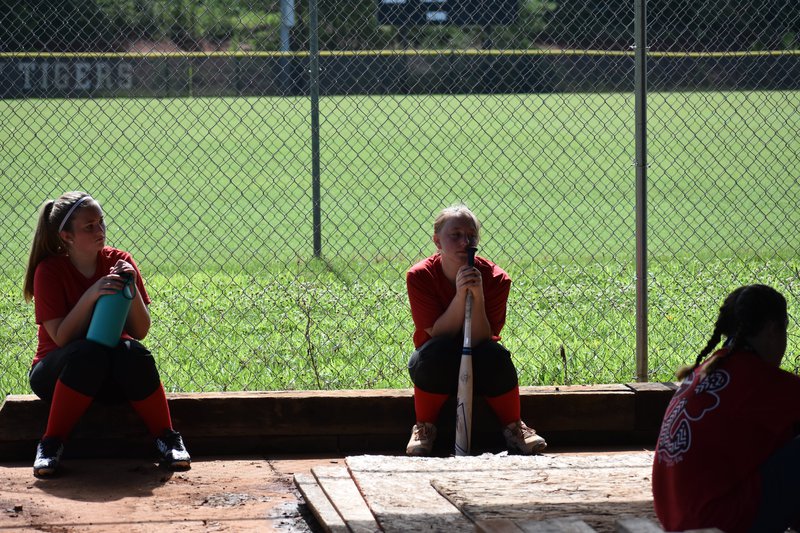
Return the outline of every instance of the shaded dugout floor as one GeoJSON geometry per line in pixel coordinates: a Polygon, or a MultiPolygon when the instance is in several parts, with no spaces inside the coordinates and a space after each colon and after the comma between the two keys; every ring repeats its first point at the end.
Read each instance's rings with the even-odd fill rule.
{"type": "MultiPolygon", "coordinates": [[[[410,390],[372,390],[244,393],[168,394],[175,427],[182,432],[195,461],[191,472],[170,473],[156,467],[151,440],[129,406],[92,406],[75,431],[66,451],[61,477],[51,480],[35,480],[31,468],[35,443],[44,428],[48,406],[31,396],[8,396],[0,409],[0,531],[321,531],[294,483],[295,474],[310,476],[329,467],[348,469],[348,458],[380,455],[401,456],[413,421],[413,398],[410,390]]],[[[548,488],[548,494],[580,495],[586,460],[571,461],[570,456],[592,457],[619,454],[619,465],[628,464],[633,482],[615,478],[605,489],[637,504],[629,510],[639,516],[650,508],[648,455],[652,449],[663,412],[674,390],[674,384],[657,383],[558,387],[522,387],[521,394],[523,419],[547,437],[551,447],[534,472],[519,472],[518,494],[529,483],[548,488]],[[561,464],[556,484],[543,482],[546,469],[561,464]]],[[[476,454],[501,452],[502,442],[496,420],[483,402],[476,399],[473,441],[476,454]]],[[[452,453],[453,423],[446,414],[456,410],[445,405],[436,452],[443,458],[452,453]]],[[[499,495],[511,515],[527,512],[512,494],[499,495]]],[[[624,512],[624,507],[599,505],[596,513],[624,512]]],[[[492,475],[486,471],[464,486],[473,486],[492,475]]],[[[471,506],[482,499],[465,493],[471,506]]],[[[445,458],[438,468],[448,471],[450,463],[445,458]]],[[[442,475],[442,483],[461,483],[442,475]]],[[[592,508],[573,511],[591,515],[592,508]]],[[[417,491],[412,486],[399,492],[417,491]]],[[[422,480],[426,488],[432,480],[422,480]]]]}
{"type": "Polygon", "coordinates": [[[451,457],[419,471],[413,461],[399,456],[386,462],[379,456],[323,457],[319,456],[229,457],[200,457],[189,472],[171,473],[144,459],[66,459],[62,474],[56,479],[38,480],[32,476],[30,461],[0,464],[0,531],[98,532],[103,531],[149,532],[178,531],[184,532],[241,531],[313,532],[323,531],[295,485],[294,478],[353,467],[386,530],[423,531],[429,523],[433,531],[474,531],[472,519],[577,517],[601,531],[613,531],[613,522],[623,516],[653,517],[649,481],[649,451],[600,448],[588,450],[556,449],[534,460],[543,468],[523,470],[521,458],[493,456],[486,460],[496,472],[446,467],[462,461],[451,457]],[[449,490],[465,499],[447,510],[448,502],[434,502],[435,490],[449,490]],[[367,470],[376,460],[385,464],[386,474],[367,470]],[[392,506],[407,506],[408,513],[390,513],[392,506]],[[433,520],[420,515],[424,512],[439,512],[433,520]],[[412,471],[398,472],[398,465],[409,465],[412,471]]]}
{"type": "Polygon", "coordinates": [[[306,519],[306,510],[291,479],[295,472],[308,472],[313,465],[337,464],[341,459],[285,457],[279,459],[258,457],[205,457],[195,460],[192,471],[173,474],[144,459],[76,459],[64,461],[62,474],[56,479],[38,480],[32,476],[31,461],[0,464],[0,531],[97,532],[106,531],[137,532],[290,531],[294,532],[319,531],[313,518],[306,519]]]}

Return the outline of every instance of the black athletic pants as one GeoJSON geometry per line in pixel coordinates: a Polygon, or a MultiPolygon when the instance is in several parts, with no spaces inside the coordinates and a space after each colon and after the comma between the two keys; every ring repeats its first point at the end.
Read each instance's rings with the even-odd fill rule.
{"type": "Polygon", "coordinates": [[[767,459],[760,469],[761,479],[761,500],[757,517],[751,529],[753,533],[772,532],[782,532],[791,526],[796,529],[800,526],[800,436],[797,436],[767,459]]]}
{"type": "Polygon", "coordinates": [[[80,339],[72,342],[67,345],[49,353],[29,371],[29,380],[31,388],[38,397],[50,403],[58,379],[71,388],[85,395],[110,403],[142,400],[150,396],[161,384],[159,374],[152,354],[140,343],[134,340],[123,340],[115,348],[109,348],[92,341],[80,339]]]}
{"type": "MultiPolygon", "coordinates": [[[[408,364],[409,373],[412,381],[416,387],[427,392],[453,395],[457,393],[458,378],[463,345],[460,339],[448,337],[434,337],[413,352],[408,364]]],[[[518,385],[518,377],[509,352],[504,346],[492,340],[488,340],[472,347],[473,369],[473,390],[476,395],[492,397],[501,395],[511,390],[518,385]]]]}

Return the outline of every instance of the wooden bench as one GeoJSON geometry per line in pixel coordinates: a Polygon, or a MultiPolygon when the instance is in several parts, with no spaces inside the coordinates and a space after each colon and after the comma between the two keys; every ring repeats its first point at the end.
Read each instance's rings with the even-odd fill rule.
{"type": "MultiPolygon", "coordinates": [[[[213,393],[168,393],[174,427],[183,434],[190,450],[194,455],[299,452],[349,454],[392,450],[399,453],[404,449],[414,421],[413,393],[411,389],[384,389],[380,390],[241,392],[213,393]]],[[[676,386],[671,383],[634,384],[521,388],[521,406],[524,420],[547,438],[550,446],[654,445],[662,417],[676,386]]],[[[75,457],[108,456],[133,456],[151,452],[152,441],[131,406],[93,404],[74,430],[65,453],[75,457]]],[[[9,395],[0,406],[0,461],[31,459],[36,442],[45,429],[49,405],[32,395],[9,395]]],[[[503,445],[496,419],[483,400],[476,399],[474,411],[473,448],[475,452],[496,450],[503,445]]],[[[435,453],[447,455],[454,437],[454,398],[443,407],[435,453]]]]}

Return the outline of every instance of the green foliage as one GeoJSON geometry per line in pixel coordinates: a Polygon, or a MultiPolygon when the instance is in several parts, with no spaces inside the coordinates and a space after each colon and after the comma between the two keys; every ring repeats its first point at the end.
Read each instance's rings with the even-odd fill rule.
{"type": "MultiPolygon", "coordinates": [[[[795,33],[800,25],[800,2],[788,0],[745,1],[715,0],[647,0],[646,5],[648,45],[651,51],[696,51],[779,50],[789,48],[785,44],[789,36],[795,33]]],[[[547,25],[539,39],[566,48],[608,49],[626,50],[633,44],[634,18],[634,2],[621,2],[589,0],[558,1],[558,8],[546,16],[547,25]]]]}
{"type": "MultiPolygon", "coordinates": [[[[10,51],[113,51],[128,39],[170,39],[184,50],[196,50],[203,43],[225,43],[232,48],[239,47],[275,51],[279,48],[280,1],[223,0],[67,0],[56,2],[41,0],[0,0],[0,46],[10,51]]],[[[411,47],[437,49],[483,48],[526,49],[545,45],[566,48],[606,49],[628,49],[633,40],[634,3],[630,2],[598,2],[594,0],[521,0],[518,20],[513,25],[485,28],[427,25],[401,28],[377,26],[376,0],[319,0],[320,46],[322,50],[351,50],[411,47]]],[[[679,50],[700,51],[797,49],[796,36],[800,22],[800,2],[780,0],[733,2],[726,0],[649,0],[647,4],[649,42],[653,50],[679,50]]],[[[297,24],[291,31],[293,49],[308,50],[308,2],[295,1],[297,24]]]]}
{"type": "Polygon", "coordinates": [[[112,48],[119,36],[118,28],[97,5],[94,0],[63,0],[56,2],[45,0],[0,0],[0,52],[13,51],[83,51],[106,50],[112,48]]]}
{"type": "Polygon", "coordinates": [[[200,41],[219,42],[230,40],[240,43],[251,41],[254,35],[265,30],[275,32],[279,23],[279,15],[275,11],[277,3],[252,2],[245,0],[218,1],[172,0],[96,0],[99,8],[119,26],[127,29],[129,35],[155,40],[170,39],[183,48],[189,50],[196,49],[200,41]]]}

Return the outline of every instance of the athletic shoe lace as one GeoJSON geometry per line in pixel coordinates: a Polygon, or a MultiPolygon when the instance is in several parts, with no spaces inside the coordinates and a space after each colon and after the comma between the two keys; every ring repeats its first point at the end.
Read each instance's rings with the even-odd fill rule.
{"type": "Polygon", "coordinates": [[[41,441],[40,448],[41,451],[40,456],[45,459],[57,458],[60,452],[61,442],[59,439],[53,438],[48,438],[41,441]]]}
{"type": "Polygon", "coordinates": [[[535,435],[535,431],[530,428],[523,423],[525,422],[522,422],[517,425],[517,430],[524,440],[535,435]]]}

